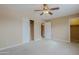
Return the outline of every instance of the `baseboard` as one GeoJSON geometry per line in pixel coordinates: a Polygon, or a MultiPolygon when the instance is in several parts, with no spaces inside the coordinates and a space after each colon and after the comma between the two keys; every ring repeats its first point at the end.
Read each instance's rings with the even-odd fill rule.
{"type": "Polygon", "coordinates": [[[71,43],[69,42],[71,41],[67,40],[56,39],[54,41],[64,42],[67,43],[71,43]]]}
{"type": "Polygon", "coordinates": [[[13,45],[2,48],[0,48],[0,51],[10,48],[16,47],[22,45],[26,43],[19,43],[14,45],[13,45]]]}

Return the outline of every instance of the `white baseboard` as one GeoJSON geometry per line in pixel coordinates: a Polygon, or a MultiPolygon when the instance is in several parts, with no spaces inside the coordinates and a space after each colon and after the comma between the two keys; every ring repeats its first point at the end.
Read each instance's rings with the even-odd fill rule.
{"type": "Polygon", "coordinates": [[[70,43],[70,41],[68,40],[64,40],[58,39],[54,39],[54,41],[65,42],[66,43],[70,43]]]}
{"type": "Polygon", "coordinates": [[[14,45],[13,45],[2,48],[0,48],[0,51],[10,48],[16,47],[22,45],[26,43],[19,43],[14,45]]]}

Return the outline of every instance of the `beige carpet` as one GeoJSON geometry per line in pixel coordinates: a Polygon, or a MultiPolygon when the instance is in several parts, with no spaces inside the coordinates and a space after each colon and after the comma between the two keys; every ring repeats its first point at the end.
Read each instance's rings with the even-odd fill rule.
{"type": "Polygon", "coordinates": [[[72,55],[79,54],[79,44],[77,43],[68,43],[56,41],[50,40],[39,40],[41,41],[36,41],[35,43],[35,41],[28,43],[25,44],[20,46],[8,49],[1,51],[0,50],[0,55],[72,55]]]}

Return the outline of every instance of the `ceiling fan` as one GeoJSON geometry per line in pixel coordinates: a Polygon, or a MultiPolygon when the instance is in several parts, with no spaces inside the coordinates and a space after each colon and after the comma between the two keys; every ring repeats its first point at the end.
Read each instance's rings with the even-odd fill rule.
{"type": "Polygon", "coordinates": [[[48,14],[52,15],[54,14],[50,11],[56,10],[60,9],[58,8],[60,7],[50,8],[50,10],[47,4],[43,4],[43,8],[40,10],[33,10],[36,11],[41,11],[43,12],[39,15],[48,14]]]}

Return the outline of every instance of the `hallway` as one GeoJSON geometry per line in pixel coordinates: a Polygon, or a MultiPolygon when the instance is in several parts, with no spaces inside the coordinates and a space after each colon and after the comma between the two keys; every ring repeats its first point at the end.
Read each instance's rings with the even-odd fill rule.
{"type": "Polygon", "coordinates": [[[61,42],[50,40],[40,40],[35,42],[33,41],[29,43],[27,43],[23,45],[16,47],[8,49],[1,51],[0,52],[1,55],[72,55],[77,54],[75,55],[79,54],[79,44],[75,43],[71,43],[61,42]]]}

